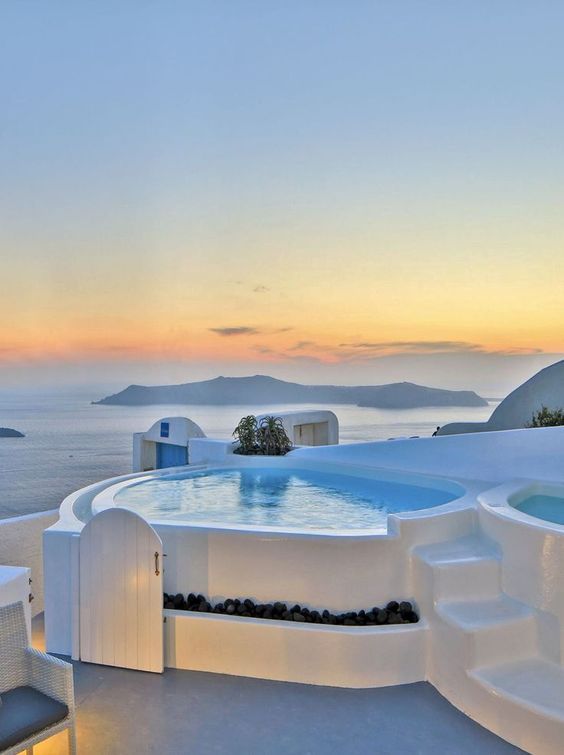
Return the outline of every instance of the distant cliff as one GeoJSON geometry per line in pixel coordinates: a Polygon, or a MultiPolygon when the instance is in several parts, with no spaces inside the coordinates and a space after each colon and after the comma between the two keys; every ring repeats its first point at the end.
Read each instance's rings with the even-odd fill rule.
{"type": "Polygon", "coordinates": [[[0,427],[0,438],[21,438],[26,436],[23,433],[11,428],[0,427]]]}
{"type": "Polygon", "coordinates": [[[507,396],[496,408],[489,420],[481,423],[454,423],[443,426],[440,431],[440,435],[524,428],[531,422],[533,414],[545,406],[550,409],[559,409],[564,407],[564,359],[541,370],[507,396]]]}
{"type": "Polygon", "coordinates": [[[125,405],[129,406],[159,404],[220,405],[257,405],[314,403],[319,404],[351,404],[367,407],[397,409],[424,407],[459,406],[471,407],[486,406],[487,402],[472,391],[452,391],[425,387],[410,383],[400,383],[377,386],[352,386],[306,385],[278,380],[267,376],[258,375],[250,377],[219,377],[212,380],[165,386],[148,386],[132,385],[120,392],[92,403],[107,405],[125,405]]]}

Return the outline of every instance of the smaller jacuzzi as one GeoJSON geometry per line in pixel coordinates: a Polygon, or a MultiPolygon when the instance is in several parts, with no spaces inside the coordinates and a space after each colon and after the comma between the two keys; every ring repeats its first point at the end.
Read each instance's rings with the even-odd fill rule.
{"type": "Polygon", "coordinates": [[[536,481],[532,480],[516,479],[507,482],[484,492],[479,495],[479,501],[486,510],[531,525],[555,528],[564,528],[564,483],[536,481]]]}
{"type": "Polygon", "coordinates": [[[560,525],[564,525],[564,485],[556,485],[535,483],[509,496],[508,503],[518,511],[535,518],[560,525]]]}

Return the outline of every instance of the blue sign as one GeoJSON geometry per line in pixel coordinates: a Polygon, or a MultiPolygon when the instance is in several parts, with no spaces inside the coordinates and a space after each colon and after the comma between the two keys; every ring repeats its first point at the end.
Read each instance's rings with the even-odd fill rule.
{"type": "Polygon", "coordinates": [[[160,425],[160,437],[167,438],[169,437],[169,431],[170,429],[169,422],[161,422],[160,425]]]}

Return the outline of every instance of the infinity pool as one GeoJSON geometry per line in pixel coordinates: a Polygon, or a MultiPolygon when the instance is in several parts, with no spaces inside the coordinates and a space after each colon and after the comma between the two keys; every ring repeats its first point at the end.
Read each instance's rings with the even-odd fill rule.
{"type": "Polygon", "coordinates": [[[388,513],[423,509],[447,503],[461,496],[465,492],[451,483],[448,490],[438,487],[431,487],[323,472],[266,468],[248,468],[185,473],[140,482],[124,488],[115,495],[115,504],[132,509],[148,520],[181,520],[185,522],[318,529],[347,529],[386,528],[388,513]]]}

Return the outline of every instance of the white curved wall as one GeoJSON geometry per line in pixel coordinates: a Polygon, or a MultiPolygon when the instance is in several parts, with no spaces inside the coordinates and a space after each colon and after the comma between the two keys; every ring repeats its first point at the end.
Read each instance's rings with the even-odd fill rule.
{"type": "Polygon", "coordinates": [[[526,480],[510,482],[480,494],[479,522],[484,533],[499,545],[502,555],[502,586],[505,593],[537,609],[541,614],[544,648],[556,663],[564,663],[564,526],[551,524],[515,511],[508,503],[508,498],[520,489],[527,488],[526,480]]]}
{"type": "Polygon", "coordinates": [[[0,520],[0,564],[30,568],[32,581],[31,591],[34,596],[31,608],[33,617],[44,609],[43,551],[43,532],[58,520],[60,514],[56,510],[0,520]]]}
{"type": "Polygon", "coordinates": [[[292,458],[360,465],[451,477],[456,479],[481,480],[495,483],[522,476],[544,480],[564,480],[564,426],[550,428],[528,429],[367,443],[318,448],[298,449],[292,452],[292,458]]]}

